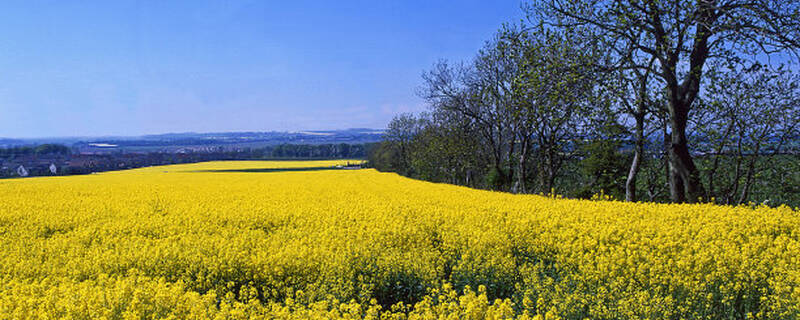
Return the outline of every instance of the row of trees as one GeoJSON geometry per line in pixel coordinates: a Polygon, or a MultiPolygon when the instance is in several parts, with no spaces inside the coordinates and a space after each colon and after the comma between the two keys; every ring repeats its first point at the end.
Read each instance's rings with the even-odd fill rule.
{"type": "Polygon", "coordinates": [[[320,144],[316,145],[304,144],[284,144],[260,148],[252,149],[252,156],[256,158],[278,159],[289,158],[329,159],[361,159],[366,158],[367,149],[371,144],[354,144],[340,143],[338,144],[320,144]]]}
{"type": "Polygon", "coordinates": [[[12,158],[22,156],[47,155],[68,155],[72,153],[72,150],[67,146],[56,144],[41,144],[43,145],[31,146],[20,146],[8,148],[0,148],[0,159],[5,158],[12,158]]]}
{"type": "Polygon", "coordinates": [[[629,200],[667,200],[675,202],[715,201],[732,204],[771,199],[791,204],[800,184],[798,150],[800,142],[800,80],[795,73],[800,45],[800,4],[783,1],[708,0],[690,1],[671,0],[663,1],[540,0],[526,5],[527,21],[502,27],[471,62],[459,63],[440,62],[423,75],[424,82],[418,93],[429,103],[430,111],[420,115],[400,114],[390,123],[385,141],[370,156],[375,167],[425,179],[521,193],[559,193],[581,197],[602,191],[629,200]]]}

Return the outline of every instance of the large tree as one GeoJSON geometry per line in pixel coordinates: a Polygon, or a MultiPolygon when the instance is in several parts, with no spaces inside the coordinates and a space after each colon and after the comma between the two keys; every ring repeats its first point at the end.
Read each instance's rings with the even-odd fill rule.
{"type": "MultiPolygon", "coordinates": [[[[795,54],[800,47],[800,2],[780,0],[700,0],[696,1],[676,0],[620,0],[616,1],[600,0],[575,1],[571,0],[541,0],[527,7],[531,16],[545,20],[557,27],[591,27],[609,43],[620,49],[629,50],[635,56],[650,56],[658,63],[649,69],[663,80],[669,115],[670,137],[669,155],[671,174],[670,181],[671,197],[674,202],[695,201],[705,195],[699,172],[691,156],[686,132],[689,115],[700,92],[706,64],[709,59],[755,57],[788,51],[795,54]]],[[[620,54],[621,59],[628,58],[628,54],[620,54]]],[[[646,65],[637,65],[642,69],[648,69],[646,65]]]]}

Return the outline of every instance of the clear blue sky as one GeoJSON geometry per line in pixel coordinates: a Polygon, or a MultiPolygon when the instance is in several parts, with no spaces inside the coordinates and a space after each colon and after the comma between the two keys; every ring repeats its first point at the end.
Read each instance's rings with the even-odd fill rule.
{"type": "Polygon", "coordinates": [[[3,1],[0,5],[0,137],[29,137],[131,135],[172,132],[273,131],[363,127],[382,128],[398,112],[421,111],[426,107],[414,91],[421,83],[420,74],[439,59],[460,60],[471,58],[502,23],[523,19],[519,0],[487,1],[322,1],[293,0],[289,1],[26,1],[3,1]]]}

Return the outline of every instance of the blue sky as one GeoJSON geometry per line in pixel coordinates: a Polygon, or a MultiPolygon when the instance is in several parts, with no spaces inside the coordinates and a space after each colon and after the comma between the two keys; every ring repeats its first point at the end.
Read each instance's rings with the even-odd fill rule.
{"type": "Polygon", "coordinates": [[[440,59],[457,60],[470,59],[502,23],[518,21],[524,17],[518,0],[491,1],[157,1],[28,1],[3,1],[0,7],[0,137],[27,137],[133,135],[170,132],[273,131],[364,127],[383,128],[395,113],[425,110],[424,102],[414,94],[421,81],[420,74],[440,59]]]}

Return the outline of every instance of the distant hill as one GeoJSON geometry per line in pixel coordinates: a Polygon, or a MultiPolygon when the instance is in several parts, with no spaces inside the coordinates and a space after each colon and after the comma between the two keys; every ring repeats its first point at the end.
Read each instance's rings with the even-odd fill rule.
{"type": "Polygon", "coordinates": [[[28,144],[30,144],[25,141],[20,139],[18,139],[0,138],[0,148],[7,148],[11,147],[22,146],[28,144]]]}
{"type": "Polygon", "coordinates": [[[57,143],[70,146],[77,151],[83,153],[130,152],[176,152],[192,150],[198,151],[217,150],[233,150],[285,144],[336,144],[340,143],[355,144],[377,142],[381,140],[384,131],[380,129],[360,128],[339,130],[317,130],[286,132],[245,132],[199,133],[190,132],[182,133],[172,133],[125,137],[77,137],[22,139],[10,139],[0,138],[0,147],[6,148],[11,147],[49,143],[57,143]]]}

